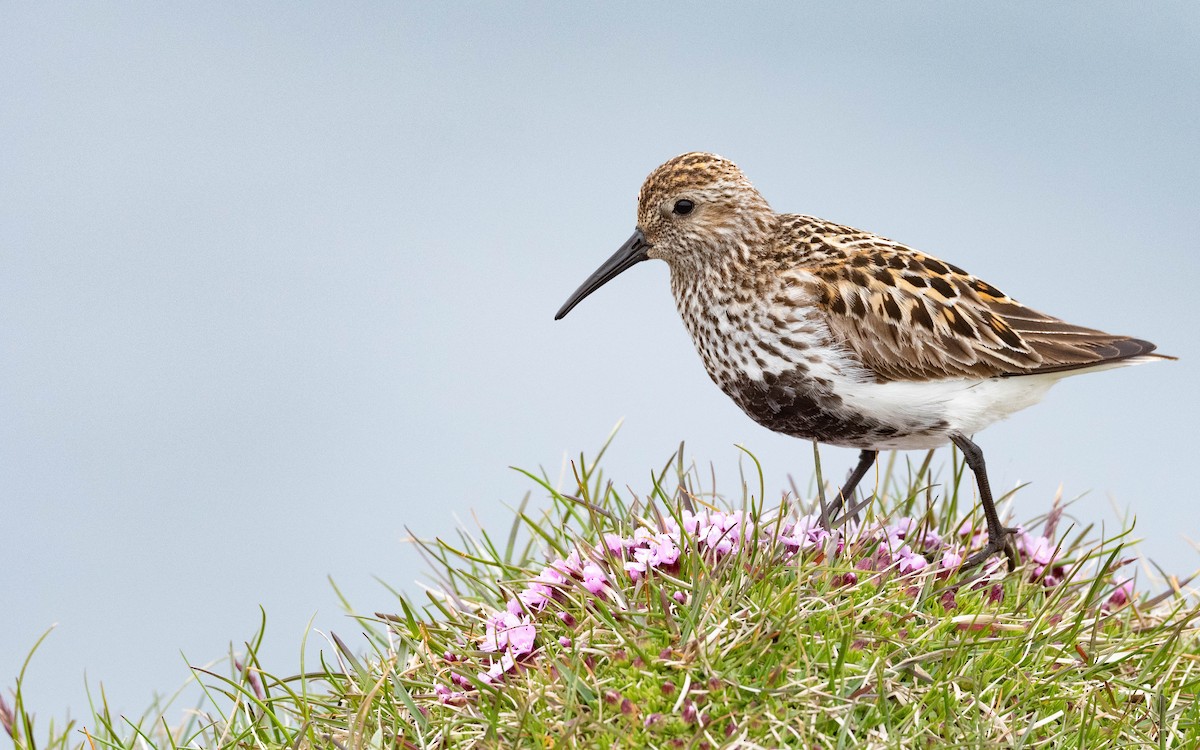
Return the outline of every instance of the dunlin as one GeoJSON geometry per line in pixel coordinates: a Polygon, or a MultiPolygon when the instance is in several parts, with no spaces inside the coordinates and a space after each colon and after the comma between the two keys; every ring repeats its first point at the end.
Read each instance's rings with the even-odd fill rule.
{"type": "Polygon", "coordinates": [[[560,319],[583,299],[628,268],[647,259],[667,261],[676,305],[710,376],[750,417],[774,432],[860,450],[860,460],[833,503],[835,511],[849,500],[882,449],[930,449],[953,442],[974,474],[987,523],[988,543],[963,565],[970,568],[1002,550],[1013,560],[1007,540],[1013,530],[1003,526],[996,510],[981,450],[970,437],[989,425],[1039,401],[1053,384],[1064,377],[1163,358],[1148,341],[1077,326],[1028,308],[986,282],[953,265],[877,235],[805,215],[777,214],[733,162],[708,153],[688,153],[667,161],[648,176],[639,193],[637,228],[631,237],[573,293],[554,317],[560,319]]]}

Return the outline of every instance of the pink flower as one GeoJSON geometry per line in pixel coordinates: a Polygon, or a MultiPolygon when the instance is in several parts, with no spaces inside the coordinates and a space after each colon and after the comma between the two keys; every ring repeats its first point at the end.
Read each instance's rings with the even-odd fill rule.
{"type": "Polygon", "coordinates": [[[800,517],[796,523],[785,526],[780,539],[785,546],[801,550],[813,549],[824,544],[831,536],[830,532],[822,525],[819,514],[814,513],[800,517]]]}
{"type": "Polygon", "coordinates": [[[880,542],[877,547],[873,556],[875,569],[881,570],[889,566],[895,562],[896,556],[905,545],[899,540],[891,539],[880,542]]]}
{"type": "MultiPolygon", "coordinates": [[[[566,584],[567,580],[561,569],[569,567],[569,562],[558,559],[543,569],[524,590],[518,596],[519,604],[514,607],[513,602],[509,602],[508,610],[515,615],[519,615],[526,610],[540,611],[545,608],[555,596],[558,588],[566,584]]],[[[578,563],[578,556],[572,553],[575,558],[574,562],[578,563]]]]}
{"type": "Polygon", "coordinates": [[[1132,577],[1119,584],[1103,605],[1103,609],[1110,611],[1117,609],[1126,605],[1132,600],[1134,589],[1132,577]]]}
{"type": "Polygon", "coordinates": [[[647,563],[653,567],[669,566],[677,562],[680,555],[680,551],[674,540],[667,534],[659,534],[649,540],[647,563]]]}
{"type": "Polygon", "coordinates": [[[608,582],[608,578],[603,569],[594,562],[590,561],[584,565],[582,573],[584,587],[591,593],[598,596],[602,594],[608,582]]]}
{"type": "Polygon", "coordinates": [[[531,652],[536,635],[536,628],[528,615],[516,616],[511,611],[493,616],[487,620],[485,634],[479,645],[480,650],[487,652],[509,651],[519,656],[531,652]]]}
{"type": "Polygon", "coordinates": [[[466,692],[454,691],[440,683],[434,686],[434,691],[442,704],[458,705],[464,702],[466,698],[466,692]]]}
{"type": "Polygon", "coordinates": [[[710,549],[721,555],[727,554],[738,546],[741,538],[739,526],[742,522],[742,514],[739,510],[727,514],[718,512],[709,513],[706,519],[701,519],[695,534],[696,538],[710,549]]]}
{"type": "Polygon", "coordinates": [[[961,549],[956,547],[945,547],[942,552],[939,563],[939,567],[944,570],[951,570],[956,569],[961,566],[964,560],[964,555],[961,549]]]}
{"type": "Polygon", "coordinates": [[[1022,531],[1018,534],[1017,543],[1019,549],[1025,557],[1043,567],[1049,566],[1054,559],[1056,548],[1055,543],[1045,535],[1036,537],[1022,531]]]}
{"type": "MultiPolygon", "coordinates": [[[[549,587],[559,587],[565,584],[567,581],[564,571],[559,570],[558,566],[568,567],[568,563],[560,559],[553,562],[542,570],[534,580],[535,583],[543,584],[549,587]]],[[[573,566],[573,570],[578,571],[578,558],[575,552],[571,554],[576,556],[575,566],[573,566]]]]}
{"type": "Polygon", "coordinates": [[[942,537],[931,529],[923,527],[921,523],[911,517],[904,517],[898,521],[881,529],[875,534],[888,545],[889,549],[894,551],[898,549],[901,541],[916,549],[931,551],[941,547],[943,543],[942,537]]]}
{"type": "Polygon", "coordinates": [[[722,555],[727,554],[734,549],[737,539],[737,535],[732,526],[727,528],[721,522],[714,522],[705,527],[701,528],[702,540],[709,548],[722,555]]]}
{"type": "Polygon", "coordinates": [[[518,598],[525,608],[535,611],[540,611],[550,602],[554,594],[554,590],[543,584],[532,584],[519,594],[518,598]]]}
{"type": "Polygon", "coordinates": [[[838,575],[834,575],[831,581],[832,585],[837,586],[849,586],[857,584],[858,580],[857,574],[853,572],[848,572],[838,575]]]}
{"type": "Polygon", "coordinates": [[[487,672],[478,674],[478,679],[482,682],[487,683],[491,683],[500,679],[507,672],[513,669],[515,665],[515,660],[508,653],[501,655],[500,659],[493,662],[487,672]]]}
{"type": "Polygon", "coordinates": [[[710,547],[719,555],[725,555],[730,553],[735,547],[735,540],[723,532],[719,537],[715,531],[709,535],[717,537],[710,542],[710,547]]]}
{"type": "Polygon", "coordinates": [[[905,543],[900,549],[897,555],[898,563],[898,569],[901,574],[907,574],[916,572],[923,569],[928,566],[927,560],[921,555],[915,552],[905,543]]]}
{"type": "Polygon", "coordinates": [[[923,544],[926,551],[931,551],[941,547],[944,543],[942,537],[931,529],[927,529],[924,534],[923,544]]]}
{"type": "Polygon", "coordinates": [[[681,717],[685,724],[695,724],[698,718],[698,712],[692,700],[686,700],[681,713],[681,717]]]}
{"type": "Polygon", "coordinates": [[[625,562],[623,568],[629,575],[632,581],[636,582],[646,574],[647,568],[646,563],[635,561],[625,562]]]}
{"type": "Polygon", "coordinates": [[[886,534],[889,536],[894,536],[904,540],[910,533],[914,532],[919,528],[919,524],[916,520],[909,517],[904,517],[886,528],[886,534]]]}
{"type": "Polygon", "coordinates": [[[897,524],[890,526],[884,527],[877,529],[874,533],[874,538],[879,540],[878,549],[880,553],[886,553],[889,560],[893,559],[899,552],[901,548],[906,546],[904,539],[904,524],[897,524]]]}
{"type": "Polygon", "coordinates": [[[665,567],[673,565],[679,560],[680,550],[675,541],[669,534],[663,533],[656,534],[644,529],[639,529],[635,534],[634,544],[631,548],[633,561],[624,563],[624,567],[636,581],[640,575],[647,573],[651,568],[665,567]]]}
{"type": "MultiPolygon", "coordinates": [[[[486,621],[484,638],[479,642],[479,648],[486,652],[500,651],[507,646],[507,633],[504,622],[505,615],[494,615],[486,621]]],[[[508,611],[507,615],[515,617],[512,613],[508,611]]]]}
{"type": "MultiPolygon", "coordinates": [[[[541,571],[542,575],[546,575],[546,570],[553,570],[565,582],[567,576],[576,576],[580,570],[580,553],[572,550],[565,559],[558,557],[552,559],[549,565],[541,571]]],[[[551,581],[545,581],[547,584],[551,581]]]]}
{"type": "Polygon", "coordinates": [[[509,629],[508,634],[508,652],[514,656],[520,656],[528,654],[533,651],[536,637],[536,627],[526,619],[524,624],[509,629]]]}
{"type": "Polygon", "coordinates": [[[605,533],[603,536],[605,549],[612,555],[616,557],[621,557],[629,543],[625,539],[618,535],[613,533],[605,533]]]}

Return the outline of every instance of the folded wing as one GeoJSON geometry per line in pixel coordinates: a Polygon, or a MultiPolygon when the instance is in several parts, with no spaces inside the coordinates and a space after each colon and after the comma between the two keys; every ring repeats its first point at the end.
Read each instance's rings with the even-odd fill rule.
{"type": "Polygon", "coordinates": [[[838,249],[827,261],[807,268],[815,277],[817,303],[825,313],[831,332],[855,353],[878,378],[890,380],[933,380],[951,377],[987,377],[1016,376],[1090,368],[1150,354],[1156,347],[1150,342],[1078,326],[1028,308],[987,283],[954,266],[904,246],[874,236],[866,243],[858,232],[853,243],[838,245],[835,238],[831,246],[838,249]]]}

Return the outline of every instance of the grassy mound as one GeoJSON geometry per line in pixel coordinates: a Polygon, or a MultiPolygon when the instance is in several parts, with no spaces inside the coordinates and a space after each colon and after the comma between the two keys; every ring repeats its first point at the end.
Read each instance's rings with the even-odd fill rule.
{"type": "MultiPolygon", "coordinates": [[[[957,465],[945,483],[930,480],[928,466],[898,468],[892,456],[861,519],[828,531],[820,521],[820,500],[765,502],[761,485],[729,504],[702,488],[698,473],[669,463],[642,498],[606,484],[595,464],[579,460],[570,493],[530,474],[549,494],[546,511],[532,517],[522,503],[512,527],[500,535],[462,531],[458,540],[421,542],[435,579],[422,604],[399,595],[396,612],[360,618],[370,647],[364,655],[335,637],[336,655],[318,671],[281,678],[261,670],[252,644],[225,676],[198,671],[210,700],[181,727],[169,729],[156,712],[134,722],[115,718],[103,706],[84,726],[53,729],[44,747],[662,747],[1162,747],[1194,747],[1200,739],[1197,603],[1172,581],[1161,594],[1135,596],[1125,536],[1095,540],[1092,527],[1073,527],[1060,506],[1024,527],[1017,540],[1022,565],[1010,574],[998,560],[968,573],[956,568],[980,541],[974,517],[958,518],[973,485],[957,465]]],[[[19,747],[33,747],[34,727],[19,690],[0,716],[19,747]]]]}

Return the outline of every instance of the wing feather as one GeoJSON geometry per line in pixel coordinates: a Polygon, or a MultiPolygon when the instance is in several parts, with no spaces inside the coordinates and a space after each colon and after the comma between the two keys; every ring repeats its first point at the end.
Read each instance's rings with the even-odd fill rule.
{"type": "Polygon", "coordinates": [[[961,377],[1017,376],[1092,367],[1150,354],[1156,347],[1150,342],[1074,325],[1022,305],[991,285],[957,267],[890,240],[807,217],[796,217],[783,225],[785,232],[804,234],[789,243],[802,251],[798,265],[813,274],[816,298],[834,337],[850,348],[879,379],[920,381],[961,377]]]}

